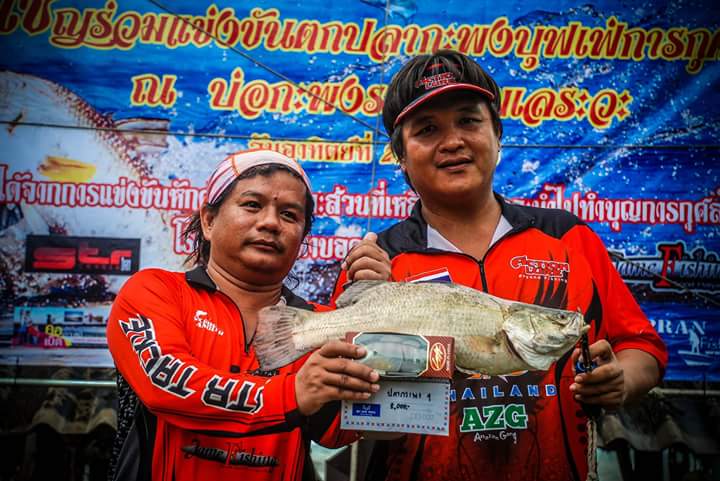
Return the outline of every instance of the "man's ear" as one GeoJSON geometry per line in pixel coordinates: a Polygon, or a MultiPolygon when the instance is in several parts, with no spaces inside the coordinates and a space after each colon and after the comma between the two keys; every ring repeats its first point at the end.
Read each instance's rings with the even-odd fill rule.
{"type": "Polygon", "coordinates": [[[215,217],[215,215],[207,205],[203,205],[200,210],[200,219],[202,231],[203,235],[206,240],[211,241],[211,235],[215,217]]]}

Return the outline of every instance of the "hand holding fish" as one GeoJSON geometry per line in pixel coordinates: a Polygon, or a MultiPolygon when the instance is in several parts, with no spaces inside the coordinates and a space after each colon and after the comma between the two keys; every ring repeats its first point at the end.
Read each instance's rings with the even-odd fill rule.
{"type": "MultiPolygon", "coordinates": [[[[597,405],[611,411],[616,410],[624,404],[627,397],[623,365],[619,361],[607,339],[602,339],[589,346],[590,357],[598,365],[590,372],[579,373],[575,376],[574,383],[569,387],[577,401],[592,405],[597,405]]],[[[572,355],[573,366],[581,354],[581,348],[576,348],[572,355]]]]}
{"type": "Polygon", "coordinates": [[[353,247],[344,260],[341,266],[342,270],[347,270],[347,278],[349,281],[370,280],[389,280],[391,276],[391,263],[388,255],[377,243],[377,234],[369,231],[363,238],[361,242],[353,247]]]}
{"type": "Polygon", "coordinates": [[[367,351],[362,347],[337,340],[333,340],[325,344],[311,355],[297,374],[295,380],[296,398],[299,411],[306,416],[316,413],[326,402],[338,400],[364,400],[369,398],[371,394],[379,390],[379,385],[375,384],[379,378],[379,374],[369,367],[351,360],[364,357],[367,351]]]}

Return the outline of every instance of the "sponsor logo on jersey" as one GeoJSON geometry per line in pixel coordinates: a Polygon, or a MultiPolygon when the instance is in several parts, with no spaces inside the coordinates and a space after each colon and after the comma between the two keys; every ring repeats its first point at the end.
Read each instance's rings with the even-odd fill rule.
{"type": "Polygon", "coordinates": [[[279,369],[265,370],[260,369],[262,368],[258,368],[250,372],[250,374],[254,376],[266,377],[270,377],[278,375],[281,371],[279,369]]]}
{"type": "Polygon", "coordinates": [[[550,260],[537,259],[533,259],[523,255],[513,257],[510,261],[511,268],[520,271],[520,277],[535,279],[551,279],[565,281],[570,270],[570,266],[568,262],[562,262],[550,260]]]}
{"type": "Polygon", "coordinates": [[[163,354],[161,346],[158,342],[153,321],[149,318],[136,313],[136,317],[131,317],[126,320],[119,320],[119,324],[124,334],[129,340],[141,366],[152,384],[172,395],[185,399],[196,392],[188,385],[198,368],[189,363],[182,361],[171,354],[163,354]]]}
{"type": "Polygon", "coordinates": [[[215,374],[206,384],[205,388],[202,394],[202,401],[205,405],[228,411],[243,412],[251,414],[255,414],[262,409],[264,403],[263,398],[263,391],[264,387],[258,386],[254,383],[246,380],[241,383],[239,379],[226,378],[215,374]]]}
{"type": "Polygon", "coordinates": [[[215,333],[220,336],[224,336],[224,331],[218,328],[214,322],[207,318],[207,312],[201,310],[197,310],[194,317],[194,321],[197,328],[202,329],[208,330],[210,332],[215,333]]]}
{"type": "Polygon", "coordinates": [[[487,386],[468,386],[461,390],[451,389],[450,394],[450,402],[473,400],[515,398],[513,399],[529,398],[552,397],[557,396],[557,386],[553,384],[495,384],[487,386]]]}
{"type": "Polygon", "coordinates": [[[517,443],[518,435],[520,431],[528,429],[530,416],[535,414],[528,414],[529,405],[535,405],[535,400],[542,398],[552,398],[557,396],[557,386],[553,384],[521,384],[510,383],[507,379],[503,379],[507,384],[500,383],[487,385],[477,385],[473,383],[463,388],[452,389],[450,393],[450,402],[459,403],[457,421],[460,432],[469,433],[474,433],[474,442],[481,442],[499,441],[517,443]]]}
{"type": "Polygon", "coordinates": [[[233,466],[266,467],[274,467],[280,464],[277,458],[267,455],[259,454],[253,446],[248,452],[237,446],[228,445],[228,449],[201,445],[198,439],[194,439],[191,445],[186,445],[181,448],[187,459],[194,456],[199,458],[233,466]]]}
{"type": "Polygon", "coordinates": [[[460,432],[496,431],[510,429],[526,429],[528,422],[528,415],[526,414],[525,405],[521,404],[497,404],[478,407],[467,407],[463,409],[463,416],[460,428],[460,432]]]}
{"type": "MultiPolygon", "coordinates": [[[[120,320],[119,324],[123,332],[129,340],[138,358],[140,364],[152,384],[173,395],[184,399],[197,392],[188,385],[199,368],[170,354],[163,354],[161,346],[158,342],[153,321],[137,313],[136,317],[120,320]]],[[[201,394],[201,401],[207,406],[227,411],[241,412],[255,414],[263,408],[263,387],[247,380],[242,381],[234,378],[222,377],[216,374],[206,382],[201,394]]]]}

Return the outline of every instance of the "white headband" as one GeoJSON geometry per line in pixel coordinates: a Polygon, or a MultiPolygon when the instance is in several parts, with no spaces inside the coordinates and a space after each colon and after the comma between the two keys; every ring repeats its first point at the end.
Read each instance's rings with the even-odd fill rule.
{"type": "Polygon", "coordinates": [[[231,154],[220,163],[211,176],[207,184],[207,191],[208,195],[207,200],[208,204],[214,204],[230,185],[234,180],[250,169],[257,166],[271,164],[279,164],[284,166],[296,173],[301,177],[309,192],[312,192],[311,185],[309,179],[298,162],[291,158],[277,152],[269,150],[254,149],[250,150],[241,151],[231,154]]]}

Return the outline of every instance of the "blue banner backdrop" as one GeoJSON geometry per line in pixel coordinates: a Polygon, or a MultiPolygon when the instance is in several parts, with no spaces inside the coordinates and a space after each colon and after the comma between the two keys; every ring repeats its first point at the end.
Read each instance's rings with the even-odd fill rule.
{"type": "Polygon", "coordinates": [[[138,266],[180,269],[188,249],[179,236],[186,214],[202,204],[205,178],[227,153],[249,147],[271,147],[299,159],[313,180],[317,220],[307,248],[293,275],[302,294],[316,301],[327,300],[340,260],[368,229],[380,231],[407,215],[415,200],[386,147],[387,138],[379,118],[385,85],[409,57],[441,48],[457,49],[476,58],[503,87],[504,148],[495,179],[496,191],[521,203],[569,209],[590,224],[604,239],[619,270],[671,350],[667,380],[720,380],[720,185],[718,163],[720,132],[717,93],[720,89],[720,12],[712,2],[598,1],[576,7],[572,2],[509,1],[494,4],[417,0],[329,2],[257,1],[253,7],[231,2],[109,0],[104,3],[39,0],[1,0],[0,5],[0,223],[2,310],[0,361],[5,363],[109,365],[110,359],[99,337],[115,292],[138,266]],[[140,243],[139,251],[114,247],[134,239],[140,243]],[[64,235],[78,239],[76,246],[55,242],[64,235]]]}

